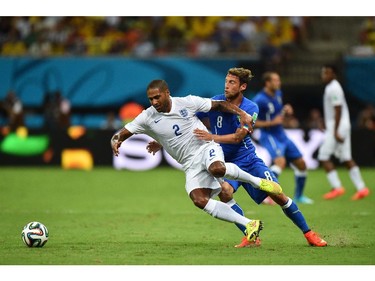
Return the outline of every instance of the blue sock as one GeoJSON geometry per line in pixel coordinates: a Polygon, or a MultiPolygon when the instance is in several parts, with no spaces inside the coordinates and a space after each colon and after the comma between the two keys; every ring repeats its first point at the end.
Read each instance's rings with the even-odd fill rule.
{"type": "Polygon", "coordinates": [[[303,215],[296,204],[289,198],[287,202],[283,207],[282,205],[282,209],[286,216],[291,219],[296,226],[304,233],[308,232],[310,229],[307,224],[303,215]]]}
{"type": "Polygon", "coordinates": [[[296,183],[295,192],[295,198],[300,198],[303,194],[304,189],[306,180],[306,175],[300,176],[302,175],[297,176],[296,174],[295,179],[295,185],[296,183]]]}
{"type": "MultiPolygon", "coordinates": [[[[229,204],[231,208],[239,214],[243,216],[244,214],[243,210],[242,209],[238,204],[238,203],[235,202],[233,198],[231,201],[227,202],[228,206],[229,204]],[[229,203],[231,202],[234,201],[234,204],[232,205],[229,203]]],[[[235,224],[240,230],[245,236],[246,234],[246,227],[242,225],[238,224],[235,224]]]]}

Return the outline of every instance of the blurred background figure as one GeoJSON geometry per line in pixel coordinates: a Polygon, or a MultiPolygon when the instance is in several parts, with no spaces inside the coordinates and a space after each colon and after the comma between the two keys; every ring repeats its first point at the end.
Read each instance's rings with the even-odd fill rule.
{"type": "Polygon", "coordinates": [[[348,106],[343,89],[340,83],[337,79],[337,70],[336,66],[330,64],[322,65],[321,72],[321,79],[325,86],[323,97],[324,119],[326,129],[324,140],[318,151],[318,159],[325,171],[327,179],[331,188],[329,192],[323,195],[323,199],[330,200],[342,196],[345,192],[342,182],[337,171],[335,163],[331,159],[333,156],[346,166],[351,180],[357,192],[352,196],[351,200],[360,200],[370,195],[370,191],[363,179],[361,172],[359,167],[352,157],[351,128],[351,121],[348,106]]]}
{"type": "Polygon", "coordinates": [[[8,120],[8,124],[10,131],[15,131],[19,127],[24,126],[24,114],[23,105],[21,101],[13,90],[10,90],[1,104],[1,107],[5,112],[7,116],[8,120]]]}
{"type": "Polygon", "coordinates": [[[359,113],[357,120],[357,127],[360,128],[371,130],[375,130],[375,107],[369,104],[359,113]]]}
{"type": "Polygon", "coordinates": [[[101,129],[106,130],[116,130],[120,129],[123,125],[121,121],[119,120],[113,111],[111,111],[107,113],[107,117],[105,121],[101,124],[101,129]]]}
{"type": "Polygon", "coordinates": [[[281,89],[281,79],[279,73],[272,71],[268,71],[262,74],[262,80],[264,85],[263,89],[256,94],[253,100],[259,107],[259,113],[256,125],[261,130],[261,135],[258,142],[268,151],[272,159],[272,164],[270,169],[278,179],[282,172],[289,164],[294,171],[295,183],[294,195],[293,202],[305,204],[313,204],[313,200],[304,195],[305,185],[307,178],[307,168],[306,163],[301,152],[294,142],[288,137],[284,129],[284,119],[287,118],[292,121],[287,125],[295,128],[299,127],[299,122],[294,116],[294,110],[290,103],[283,104],[283,93],[281,89]]]}
{"type": "Polygon", "coordinates": [[[62,96],[61,91],[56,91],[52,94],[48,94],[45,96],[44,105],[45,127],[50,130],[63,129],[67,129],[70,125],[71,106],[69,100],[62,96]]]}
{"type": "Polygon", "coordinates": [[[320,110],[316,108],[314,108],[310,110],[309,115],[306,121],[305,128],[308,129],[318,129],[323,131],[325,127],[324,126],[324,120],[322,114],[320,110]]]}

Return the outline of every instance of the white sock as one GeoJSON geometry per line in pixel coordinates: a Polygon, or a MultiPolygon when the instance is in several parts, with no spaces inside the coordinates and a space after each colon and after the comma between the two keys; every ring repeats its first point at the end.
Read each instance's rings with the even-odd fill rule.
{"type": "Polygon", "coordinates": [[[226,172],[224,176],[226,178],[240,181],[249,183],[255,186],[255,187],[259,187],[260,186],[261,178],[250,175],[252,174],[247,173],[239,168],[238,166],[232,163],[225,163],[226,168],[226,172]]]}
{"type": "Polygon", "coordinates": [[[236,202],[234,198],[229,201],[225,203],[227,204],[227,205],[231,207],[236,204],[236,202]]]}
{"type": "Polygon", "coordinates": [[[229,206],[225,203],[213,199],[209,199],[208,203],[206,205],[203,210],[209,214],[214,217],[222,220],[239,224],[246,226],[251,220],[241,215],[236,212],[229,206]]]}
{"type": "Polygon", "coordinates": [[[354,166],[349,170],[349,174],[352,181],[358,191],[363,189],[364,187],[365,189],[365,184],[362,178],[359,167],[358,166],[354,166]]]}
{"type": "Polygon", "coordinates": [[[307,177],[307,169],[303,171],[298,169],[295,165],[292,164],[290,165],[293,170],[296,177],[307,177]]]}
{"type": "Polygon", "coordinates": [[[270,168],[271,171],[275,173],[278,178],[279,174],[280,176],[282,172],[282,170],[279,166],[275,165],[272,165],[270,168]]]}
{"type": "Polygon", "coordinates": [[[327,174],[327,178],[331,186],[332,187],[336,189],[342,187],[342,186],[341,182],[339,178],[336,170],[333,170],[328,173],[327,174]]]}

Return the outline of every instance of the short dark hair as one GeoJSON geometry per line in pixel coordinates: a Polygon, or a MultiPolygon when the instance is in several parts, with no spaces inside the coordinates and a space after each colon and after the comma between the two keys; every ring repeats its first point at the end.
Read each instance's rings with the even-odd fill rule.
{"type": "Polygon", "coordinates": [[[150,89],[158,89],[162,92],[163,92],[170,89],[169,88],[167,82],[164,80],[159,79],[157,80],[153,80],[149,83],[147,87],[147,92],[150,89]]]}
{"type": "Polygon", "coordinates": [[[271,80],[271,76],[274,74],[277,74],[278,76],[278,73],[274,71],[267,71],[263,73],[262,77],[262,81],[265,86],[265,83],[271,80]]]}
{"type": "Polygon", "coordinates": [[[230,68],[227,73],[238,77],[241,85],[245,83],[248,84],[249,84],[250,80],[254,77],[252,74],[251,70],[244,68],[230,68]]]}
{"type": "Polygon", "coordinates": [[[336,66],[332,64],[327,64],[329,63],[325,64],[324,63],[323,68],[331,69],[333,73],[337,75],[338,74],[338,70],[336,66]]]}

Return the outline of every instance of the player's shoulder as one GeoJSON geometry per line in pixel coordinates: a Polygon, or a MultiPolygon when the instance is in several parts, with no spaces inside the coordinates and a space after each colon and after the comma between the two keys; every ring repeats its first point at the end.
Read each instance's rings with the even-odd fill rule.
{"type": "Polygon", "coordinates": [[[258,110],[258,106],[257,103],[245,97],[243,99],[240,107],[244,110],[247,111],[254,111],[258,110]]]}
{"type": "Polygon", "coordinates": [[[338,92],[342,92],[342,87],[339,81],[335,80],[332,80],[331,82],[326,85],[326,89],[328,93],[332,93],[338,91],[338,92]]]}
{"type": "Polygon", "coordinates": [[[259,101],[264,99],[265,98],[265,94],[263,90],[262,90],[258,92],[257,92],[252,99],[254,101],[259,101]]]}

